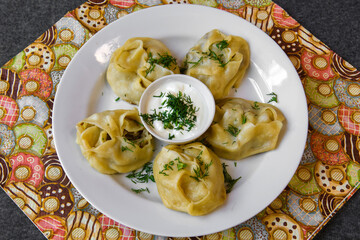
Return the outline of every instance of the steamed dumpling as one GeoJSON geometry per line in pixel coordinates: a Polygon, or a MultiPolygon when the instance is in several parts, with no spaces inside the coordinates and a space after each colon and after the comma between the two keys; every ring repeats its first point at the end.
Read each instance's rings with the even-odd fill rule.
{"type": "Polygon", "coordinates": [[[237,160],[259,153],[275,149],[277,144],[278,138],[283,125],[284,117],[279,109],[270,104],[264,103],[260,103],[239,98],[227,98],[217,102],[215,115],[213,123],[204,135],[204,139],[218,156],[224,158],[232,160],[237,160]]]}
{"type": "Polygon", "coordinates": [[[250,52],[248,43],[242,38],[238,36],[226,35],[216,29],[207,33],[198,41],[196,45],[189,50],[184,61],[185,74],[189,75],[198,79],[208,86],[215,99],[220,99],[228,95],[229,92],[232,87],[238,88],[250,63],[250,52]]]}
{"type": "Polygon", "coordinates": [[[210,213],[225,202],[226,194],[222,165],[218,157],[209,149],[200,143],[194,143],[185,145],[166,145],[155,158],[153,166],[153,170],[156,183],[159,194],[165,206],[171,209],[179,211],[186,212],[191,215],[204,215],[210,213]]]}
{"type": "Polygon", "coordinates": [[[139,37],[129,39],[119,48],[112,55],[106,75],[108,83],[117,96],[124,100],[134,104],[138,104],[141,96],[144,91],[152,82],[161,77],[179,72],[179,68],[177,65],[175,58],[172,57],[169,49],[160,41],[155,39],[143,37],[139,37]]]}
{"type": "Polygon", "coordinates": [[[77,129],[77,136],[76,141],[79,145],[82,153],[89,162],[91,166],[101,173],[109,174],[129,172],[139,168],[152,159],[154,147],[153,138],[144,127],[141,122],[137,109],[129,110],[110,110],[94,114],[78,123],[76,127],[77,129]]]}

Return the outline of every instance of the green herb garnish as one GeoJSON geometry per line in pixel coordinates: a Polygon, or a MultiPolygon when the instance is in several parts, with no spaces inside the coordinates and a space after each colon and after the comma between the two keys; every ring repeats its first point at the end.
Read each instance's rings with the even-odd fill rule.
{"type": "Polygon", "coordinates": [[[230,124],[229,124],[226,130],[225,128],[225,131],[229,132],[232,136],[236,137],[240,132],[240,129],[239,129],[234,126],[230,124]]]}
{"type": "Polygon", "coordinates": [[[210,48],[208,53],[205,53],[210,59],[218,62],[220,67],[224,67],[223,68],[233,59],[228,60],[230,61],[225,62],[221,59],[225,56],[223,54],[219,54],[219,55],[214,52],[210,48]]]}
{"type": "Polygon", "coordinates": [[[161,104],[163,108],[166,108],[167,110],[157,112],[154,108],[152,114],[145,113],[140,115],[146,123],[153,127],[153,121],[162,121],[165,130],[166,129],[185,130],[190,131],[194,127],[197,118],[195,114],[199,109],[194,106],[192,101],[190,97],[180,91],[179,91],[177,95],[171,93],[167,93],[166,98],[161,104]]]}
{"type": "Polygon", "coordinates": [[[158,53],[159,58],[154,58],[152,53],[150,51],[148,54],[148,58],[147,62],[151,65],[150,66],[147,70],[146,68],[146,73],[145,77],[155,69],[155,64],[157,64],[169,69],[171,65],[173,65],[177,66],[176,59],[167,53],[162,54],[158,53]]]}
{"type": "Polygon", "coordinates": [[[131,188],[132,191],[138,194],[142,192],[146,192],[145,191],[149,193],[150,193],[149,189],[146,187],[147,188],[143,188],[137,189],[131,188]]]}
{"type": "Polygon", "coordinates": [[[223,40],[219,42],[216,44],[216,47],[220,50],[222,50],[229,46],[229,44],[227,40],[223,40]]]}
{"type": "Polygon", "coordinates": [[[137,124],[144,127],[144,126],[141,122],[134,120],[137,124]]]}
{"type": "Polygon", "coordinates": [[[257,101],[255,101],[253,106],[251,107],[255,110],[259,110],[260,108],[257,101]]]}
{"type": "Polygon", "coordinates": [[[184,169],[187,165],[187,164],[182,162],[179,160],[177,164],[177,168],[179,172],[181,170],[184,169]]]}
{"type": "Polygon", "coordinates": [[[115,100],[116,102],[120,100],[120,97],[117,97],[115,100]]]}
{"type": "Polygon", "coordinates": [[[242,120],[242,124],[245,124],[247,122],[247,118],[244,113],[241,117],[242,120]]]}
{"type": "Polygon", "coordinates": [[[174,136],[176,135],[173,135],[169,133],[168,139],[171,140],[176,137],[174,136]]]}
{"type": "Polygon", "coordinates": [[[165,96],[165,93],[162,92],[158,95],[153,95],[153,97],[160,98],[165,96]]]}
{"type": "Polygon", "coordinates": [[[155,180],[153,174],[152,162],[149,162],[145,164],[141,170],[137,171],[136,170],[131,172],[131,173],[125,176],[130,179],[131,179],[132,182],[136,184],[137,183],[148,183],[149,179],[150,180],[153,182],[155,182],[155,180]]]}
{"type": "Polygon", "coordinates": [[[133,152],[133,150],[132,150],[126,146],[121,146],[121,150],[122,152],[126,151],[130,151],[133,152]]]}
{"type": "Polygon", "coordinates": [[[186,60],[185,65],[192,64],[192,66],[190,68],[196,67],[198,65],[202,62],[203,58],[203,56],[201,56],[198,61],[194,62],[195,61],[187,61],[186,60]]]}
{"type": "Polygon", "coordinates": [[[224,180],[226,191],[226,193],[230,193],[233,187],[236,183],[241,177],[237,178],[238,179],[233,179],[229,173],[228,174],[226,167],[228,166],[224,163],[222,163],[223,169],[224,180]]]}
{"type": "Polygon", "coordinates": [[[277,97],[278,97],[276,93],[272,92],[273,93],[266,94],[272,96],[272,97],[268,102],[268,103],[272,102],[276,102],[277,104],[278,100],[277,97]]]}
{"type": "Polygon", "coordinates": [[[212,159],[210,163],[204,164],[205,163],[201,160],[197,162],[199,163],[199,164],[197,168],[193,168],[193,170],[195,174],[195,176],[189,176],[199,182],[201,178],[202,179],[206,177],[209,176],[209,167],[213,164],[212,159]]]}
{"type": "Polygon", "coordinates": [[[181,162],[179,157],[176,158],[168,163],[164,165],[163,169],[159,172],[159,174],[163,174],[165,176],[169,176],[165,171],[169,170],[173,170],[173,168],[172,166],[174,166],[176,161],[176,166],[178,171],[179,171],[185,168],[188,165],[185,163],[181,162]]]}
{"type": "Polygon", "coordinates": [[[126,143],[132,145],[130,146],[136,147],[135,144],[136,143],[124,137],[123,138],[123,139],[126,143]]]}
{"type": "Polygon", "coordinates": [[[201,156],[203,153],[202,149],[196,157],[197,160],[200,161],[201,161],[201,156]]]}

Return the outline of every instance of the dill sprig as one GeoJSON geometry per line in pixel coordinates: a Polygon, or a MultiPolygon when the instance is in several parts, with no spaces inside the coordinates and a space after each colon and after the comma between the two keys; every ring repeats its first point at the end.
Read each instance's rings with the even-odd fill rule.
{"type": "Polygon", "coordinates": [[[179,157],[178,157],[173,160],[172,160],[168,163],[167,163],[164,165],[162,170],[158,172],[160,173],[158,174],[161,174],[165,176],[170,176],[164,171],[173,170],[173,167],[171,166],[174,166],[176,162],[176,165],[178,171],[179,171],[185,168],[186,168],[187,164],[182,162],[179,157]]]}
{"type": "Polygon", "coordinates": [[[204,162],[201,157],[203,153],[203,151],[200,151],[198,155],[194,158],[197,160],[198,165],[195,169],[194,167],[193,170],[195,174],[195,176],[189,176],[199,182],[201,178],[202,179],[206,177],[209,176],[209,167],[213,164],[212,159],[210,163],[208,163],[204,164],[204,162]]]}
{"type": "Polygon", "coordinates": [[[135,170],[130,173],[131,174],[126,175],[127,178],[131,179],[132,182],[136,184],[137,183],[148,183],[149,179],[150,180],[153,182],[155,182],[154,176],[153,175],[153,171],[152,164],[153,163],[149,162],[145,164],[142,169],[137,171],[135,170]]]}
{"type": "Polygon", "coordinates": [[[174,136],[176,135],[172,134],[169,133],[168,139],[171,140],[174,138],[176,137],[174,136]]]}
{"type": "Polygon", "coordinates": [[[259,110],[260,108],[257,101],[255,101],[253,106],[251,107],[255,110],[259,110]]]}
{"type": "Polygon", "coordinates": [[[275,102],[277,103],[278,102],[278,98],[276,97],[278,97],[276,93],[273,92],[266,95],[272,96],[270,100],[269,99],[268,103],[275,102]]]}
{"type": "Polygon", "coordinates": [[[125,146],[121,146],[121,150],[122,152],[127,151],[133,152],[134,151],[129,148],[130,147],[125,146]]]}
{"type": "Polygon", "coordinates": [[[226,191],[226,193],[230,193],[233,187],[236,183],[241,177],[235,179],[234,180],[231,176],[227,171],[226,167],[229,166],[224,163],[222,163],[223,170],[224,180],[226,191]]]}
{"type": "Polygon", "coordinates": [[[131,188],[131,190],[137,194],[142,193],[140,192],[145,192],[145,191],[149,193],[150,193],[150,190],[146,187],[147,188],[143,188],[137,189],[131,188]]]}
{"type": "Polygon", "coordinates": [[[148,55],[148,59],[147,61],[150,65],[150,67],[146,69],[146,73],[145,77],[155,69],[155,64],[157,64],[169,69],[170,69],[170,66],[173,65],[177,66],[176,59],[167,53],[162,54],[158,53],[158,58],[154,58],[152,52],[149,52],[148,55]]]}
{"type": "Polygon", "coordinates": [[[239,131],[241,130],[236,127],[230,124],[229,124],[227,128],[224,130],[226,131],[232,135],[232,136],[237,137],[237,135],[241,132],[239,131]]]}
{"type": "Polygon", "coordinates": [[[224,67],[223,68],[233,59],[230,59],[226,62],[224,62],[222,58],[224,57],[224,54],[218,54],[213,51],[210,48],[208,53],[204,53],[204,54],[208,54],[207,55],[210,59],[218,62],[220,67],[224,67]]]}
{"type": "Polygon", "coordinates": [[[247,122],[247,118],[245,114],[242,114],[241,118],[242,120],[242,124],[245,124],[247,122]]]}
{"type": "Polygon", "coordinates": [[[177,95],[171,93],[167,93],[166,98],[161,104],[163,108],[167,108],[167,110],[157,112],[154,108],[152,114],[145,113],[140,115],[146,123],[153,127],[153,121],[162,121],[165,130],[166,129],[185,130],[190,131],[194,127],[197,118],[195,113],[200,109],[194,106],[192,101],[190,97],[180,91],[179,91],[177,95]]]}
{"type": "Polygon", "coordinates": [[[199,166],[198,164],[197,168],[193,168],[193,170],[195,174],[195,176],[189,176],[199,182],[201,180],[199,179],[203,179],[208,176],[209,176],[209,167],[213,164],[212,159],[210,163],[205,163],[201,160],[199,161],[198,162],[199,166]]]}
{"type": "Polygon", "coordinates": [[[219,42],[216,44],[216,47],[220,50],[222,50],[228,47],[229,45],[228,41],[227,40],[223,40],[219,42]]]}
{"type": "Polygon", "coordinates": [[[201,56],[198,61],[190,61],[186,60],[184,63],[185,66],[189,64],[191,64],[193,65],[189,68],[193,68],[197,66],[202,62],[204,57],[202,56],[201,56]]]}

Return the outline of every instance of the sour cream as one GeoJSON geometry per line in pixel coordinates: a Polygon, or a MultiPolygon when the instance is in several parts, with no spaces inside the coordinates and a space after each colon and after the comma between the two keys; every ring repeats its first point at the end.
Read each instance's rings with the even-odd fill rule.
{"type": "Polygon", "coordinates": [[[139,108],[142,120],[145,126],[151,134],[161,140],[173,143],[180,143],[192,141],[205,132],[210,125],[213,119],[215,111],[215,105],[213,96],[207,87],[201,81],[186,75],[177,74],[166,76],[155,81],[146,89],[141,98],[139,108]],[[173,122],[171,122],[173,129],[168,128],[164,122],[159,120],[147,121],[144,115],[158,115],[165,112],[169,113],[175,110],[166,105],[169,98],[170,93],[178,99],[180,93],[182,99],[187,98],[186,107],[187,108],[194,111],[188,111],[190,118],[191,125],[183,125],[181,129],[176,129],[177,125],[173,122]]]}

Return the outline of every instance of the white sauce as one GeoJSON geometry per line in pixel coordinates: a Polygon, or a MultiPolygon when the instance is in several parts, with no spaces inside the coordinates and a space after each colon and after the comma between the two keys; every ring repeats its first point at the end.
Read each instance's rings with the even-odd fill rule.
{"type": "Polygon", "coordinates": [[[153,126],[153,130],[161,137],[165,139],[169,139],[169,136],[176,136],[171,140],[182,140],[190,138],[196,134],[200,130],[201,126],[205,119],[206,113],[205,114],[206,105],[205,101],[200,92],[194,87],[188,84],[181,81],[171,81],[168,83],[163,84],[151,94],[149,96],[145,110],[147,114],[152,114],[155,112],[152,110],[156,109],[156,112],[171,110],[168,108],[166,108],[161,105],[167,98],[167,93],[171,93],[176,96],[178,95],[179,91],[191,98],[193,106],[197,109],[200,109],[195,113],[196,119],[195,126],[189,131],[186,130],[188,129],[185,125],[184,130],[164,129],[163,123],[160,121],[154,121],[153,126]],[[153,97],[155,96],[159,96],[163,93],[164,97],[153,97]]]}

